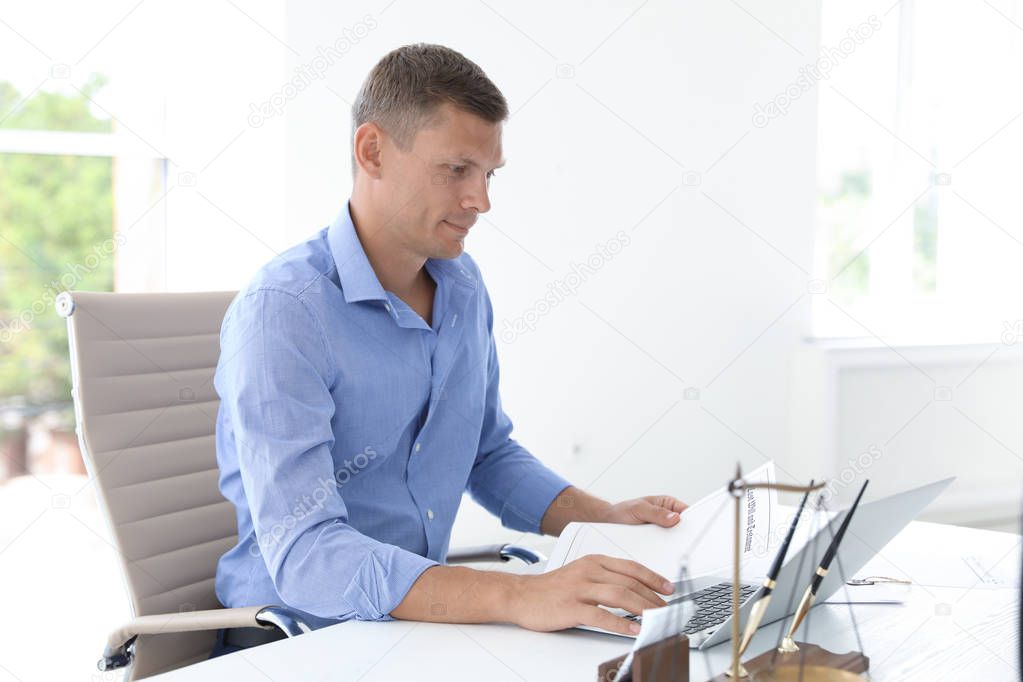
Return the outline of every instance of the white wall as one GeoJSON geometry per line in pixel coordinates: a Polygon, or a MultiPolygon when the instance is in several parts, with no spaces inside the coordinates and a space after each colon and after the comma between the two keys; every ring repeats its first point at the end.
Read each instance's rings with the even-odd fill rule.
{"type": "Polygon", "coordinates": [[[861,481],[871,479],[870,489],[873,496],[893,493],[914,483],[955,476],[953,485],[921,515],[929,520],[1019,532],[1020,480],[1023,473],[1023,427],[1017,415],[1023,396],[1023,349],[1013,337],[1004,343],[954,346],[886,346],[867,342],[821,342],[805,346],[794,365],[793,433],[799,433],[797,449],[808,454],[807,463],[836,481],[834,489],[840,501],[849,503],[861,481]],[[821,429],[800,428],[800,421],[820,424],[821,429]]]}
{"type": "Polygon", "coordinates": [[[151,163],[134,159],[119,163],[117,228],[123,237],[117,264],[117,286],[120,291],[168,290],[175,291],[232,289],[240,287],[257,267],[297,239],[285,229],[285,125],[278,117],[254,127],[249,117],[251,104],[263,101],[280,88],[285,79],[287,49],[270,34],[284,34],[284,3],[280,0],[261,0],[245,3],[244,12],[227,3],[185,2],[147,5],[129,13],[130,7],[110,8],[105,30],[122,18],[124,26],[98,43],[89,63],[74,67],[76,74],[93,68],[111,76],[111,86],[102,92],[98,103],[116,119],[115,127],[148,154],[165,157],[163,187],[150,181],[151,163]]]}

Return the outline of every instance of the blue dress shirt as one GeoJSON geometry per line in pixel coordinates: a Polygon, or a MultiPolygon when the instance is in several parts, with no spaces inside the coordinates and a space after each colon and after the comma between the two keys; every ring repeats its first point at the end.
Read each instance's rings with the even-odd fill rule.
{"type": "Polygon", "coordinates": [[[511,437],[512,423],[501,407],[491,304],[477,265],[466,253],[452,260],[429,259],[424,267],[437,285],[431,326],[397,296],[384,290],[372,269],[346,207],[332,225],[265,265],[230,305],[221,330],[221,354],[214,382],[221,399],[216,437],[221,493],[236,506],[239,542],[219,560],[215,592],[226,607],[282,603],[317,617],[314,626],[347,619],[386,620],[424,570],[446,560],[452,525],[465,491],[511,529],[538,533],[543,514],[569,482],[550,470],[511,437]]]}

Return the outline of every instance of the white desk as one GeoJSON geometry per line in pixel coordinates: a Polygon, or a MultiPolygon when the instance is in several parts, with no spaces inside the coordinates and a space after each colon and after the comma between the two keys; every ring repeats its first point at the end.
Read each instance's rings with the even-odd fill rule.
{"type": "MultiPolygon", "coordinates": [[[[858,574],[910,578],[916,583],[907,593],[903,604],[856,604],[854,609],[864,651],[871,659],[871,680],[1017,680],[1020,536],[915,521],[858,574]]],[[[627,652],[632,640],[578,630],[538,634],[509,625],[453,625],[399,621],[381,623],[349,621],[305,635],[207,661],[151,679],[163,682],[219,682],[224,679],[293,680],[495,680],[595,680],[598,663],[627,652]]],[[[848,604],[829,603],[813,608],[799,636],[840,653],[857,647],[848,604]]],[[[691,680],[705,680],[726,668],[732,646],[725,642],[704,653],[691,649],[691,680]]],[[[770,649],[778,639],[782,621],[762,628],[751,643],[747,658],[770,649]]],[[[857,601],[871,599],[873,587],[855,587],[848,593],[857,601]]],[[[841,590],[831,601],[845,600],[841,590]]]]}

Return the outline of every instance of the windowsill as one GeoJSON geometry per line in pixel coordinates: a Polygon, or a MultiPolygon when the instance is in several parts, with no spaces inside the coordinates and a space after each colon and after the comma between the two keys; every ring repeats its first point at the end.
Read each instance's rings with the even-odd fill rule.
{"type": "Polygon", "coordinates": [[[1012,345],[998,342],[971,342],[936,338],[928,339],[906,339],[884,342],[872,337],[808,337],[803,340],[802,351],[818,357],[825,365],[835,369],[858,368],[949,366],[975,366],[1008,362],[1023,362],[1023,340],[1012,345]]]}
{"type": "Polygon", "coordinates": [[[838,303],[822,297],[814,299],[812,306],[812,326],[806,342],[825,349],[842,350],[868,350],[873,348],[968,349],[983,349],[1023,347],[1023,320],[1005,318],[1006,309],[1016,310],[1005,304],[997,306],[990,303],[968,304],[962,300],[942,299],[931,297],[883,301],[865,298],[852,302],[838,303]]]}
{"type": "Polygon", "coordinates": [[[1000,340],[979,340],[959,339],[937,336],[925,338],[906,337],[882,340],[872,336],[856,337],[824,336],[808,336],[803,339],[804,343],[816,348],[829,351],[859,351],[881,349],[971,349],[992,350],[996,347],[1004,347],[1008,350],[1018,347],[1023,351],[1023,338],[1015,344],[1008,344],[1000,340]]]}

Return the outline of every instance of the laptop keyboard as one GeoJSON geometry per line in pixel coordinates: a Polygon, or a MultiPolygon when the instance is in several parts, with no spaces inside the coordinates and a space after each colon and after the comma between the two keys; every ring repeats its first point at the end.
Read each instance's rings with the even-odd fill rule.
{"type": "MultiPolygon", "coordinates": [[[[695,602],[697,608],[694,615],[682,630],[683,634],[693,634],[722,623],[731,615],[732,603],[732,584],[728,582],[722,582],[691,594],[666,601],[665,605],[691,600],[695,602]]],[[[740,585],[740,605],[754,594],[758,588],[752,585],[740,585]]],[[[640,623],[643,617],[633,614],[626,614],[625,618],[640,623]]]]}

